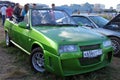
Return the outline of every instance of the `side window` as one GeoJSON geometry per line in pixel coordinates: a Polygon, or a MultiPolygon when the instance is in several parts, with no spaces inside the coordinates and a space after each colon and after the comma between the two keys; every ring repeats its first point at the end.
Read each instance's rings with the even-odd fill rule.
{"type": "Polygon", "coordinates": [[[78,16],[80,17],[73,17],[75,18],[79,18],[74,20],[78,20],[75,22],[81,23],[81,24],[86,26],[89,27],[94,27],[93,23],[87,18],[83,16],[78,16]]]}

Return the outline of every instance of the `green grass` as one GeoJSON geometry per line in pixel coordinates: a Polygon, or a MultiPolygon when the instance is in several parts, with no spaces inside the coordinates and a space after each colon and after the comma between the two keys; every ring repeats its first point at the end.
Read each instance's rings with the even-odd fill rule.
{"type": "Polygon", "coordinates": [[[6,47],[5,42],[6,41],[0,41],[0,47],[6,47]]]}
{"type": "Polygon", "coordinates": [[[12,72],[10,76],[7,77],[10,78],[12,80],[18,80],[16,79],[25,80],[118,80],[120,79],[115,79],[115,76],[112,75],[115,74],[113,75],[118,74],[119,76],[120,72],[119,73],[120,69],[119,67],[119,70],[112,67],[110,65],[106,67],[99,70],[84,74],[77,75],[65,77],[60,77],[53,75],[55,74],[49,73],[48,72],[41,74],[43,73],[36,73],[32,70],[30,66],[29,59],[30,56],[25,53],[16,47],[15,46],[13,47],[7,47],[6,48],[5,43],[4,41],[0,43],[0,47],[1,47],[7,50],[7,54],[12,56],[13,58],[14,63],[12,65],[16,66],[17,68],[17,70],[13,71],[15,72],[12,72]]]}

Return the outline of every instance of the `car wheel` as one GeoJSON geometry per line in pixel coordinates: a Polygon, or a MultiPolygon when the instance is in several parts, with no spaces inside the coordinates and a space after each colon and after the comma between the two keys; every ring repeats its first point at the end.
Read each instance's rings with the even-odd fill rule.
{"type": "Polygon", "coordinates": [[[44,63],[44,56],[40,48],[36,48],[34,49],[33,49],[30,60],[31,61],[31,65],[34,70],[38,72],[42,72],[41,73],[45,72],[44,63]]]}
{"type": "Polygon", "coordinates": [[[112,55],[116,56],[120,56],[120,39],[116,38],[117,37],[113,37],[109,38],[111,39],[114,52],[114,54],[112,55]]]}
{"type": "Polygon", "coordinates": [[[11,41],[10,43],[10,38],[8,32],[6,32],[5,35],[5,42],[7,47],[8,45],[8,47],[12,45],[11,41]]]}

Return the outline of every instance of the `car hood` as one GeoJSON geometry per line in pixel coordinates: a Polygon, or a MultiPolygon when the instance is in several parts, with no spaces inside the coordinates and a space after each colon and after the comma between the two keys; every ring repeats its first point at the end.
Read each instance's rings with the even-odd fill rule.
{"type": "Polygon", "coordinates": [[[59,27],[49,28],[51,27],[47,28],[42,28],[36,27],[33,29],[35,29],[40,32],[48,38],[60,43],[61,42],[62,44],[63,40],[65,42],[71,42],[69,43],[76,42],[91,42],[91,41],[95,42],[96,40],[96,42],[100,41],[104,41],[102,40],[105,39],[105,36],[102,35],[98,33],[93,32],[87,29],[85,29],[81,27],[59,27]]]}
{"type": "Polygon", "coordinates": [[[116,36],[120,37],[120,33],[118,32],[107,29],[101,28],[96,28],[92,29],[92,30],[100,33],[106,36],[116,36]]]}

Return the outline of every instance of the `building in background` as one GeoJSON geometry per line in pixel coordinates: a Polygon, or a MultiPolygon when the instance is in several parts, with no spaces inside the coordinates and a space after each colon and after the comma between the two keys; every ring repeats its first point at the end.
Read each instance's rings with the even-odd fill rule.
{"type": "Polygon", "coordinates": [[[93,13],[94,9],[93,11],[94,5],[93,4],[89,4],[88,2],[84,4],[81,4],[81,8],[80,9],[81,13],[93,13]]]}
{"type": "Polygon", "coordinates": [[[120,11],[120,4],[118,4],[116,9],[119,13],[120,11]]]}
{"type": "Polygon", "coordinates": [[[105,5],[103,4],[94,4],[94,11],[97,12],[101,12],[105,9],[105,5]]]}

